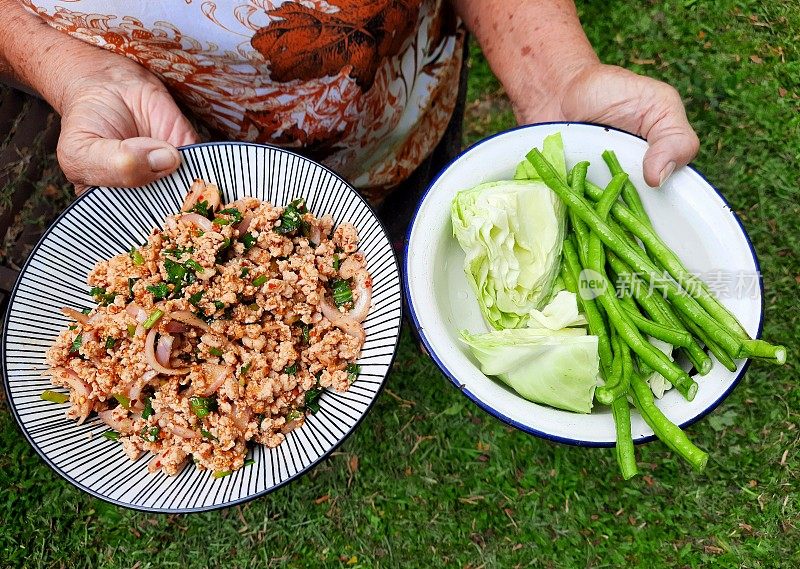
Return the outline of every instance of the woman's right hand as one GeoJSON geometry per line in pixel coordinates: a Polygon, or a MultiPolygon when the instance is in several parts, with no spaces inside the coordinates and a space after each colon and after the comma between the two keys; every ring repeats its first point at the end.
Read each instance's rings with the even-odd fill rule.
{"type": "Polygon", "coordinates": [[[112,53],[98,50],[92,54],[94,62],[81,62],[82,69],[88,63],[93,66],[94,72],[67,82],[63,87],[60,99],[61,131],[57,151],[58,160],[67,178],[74,184],[78,193],[90,185],[128,187],[143,185],[173,172],[180,165],[180,156],[175,147],[196,142],[197,135],[164,86],[154,75],[133,61],[112,53]]]}

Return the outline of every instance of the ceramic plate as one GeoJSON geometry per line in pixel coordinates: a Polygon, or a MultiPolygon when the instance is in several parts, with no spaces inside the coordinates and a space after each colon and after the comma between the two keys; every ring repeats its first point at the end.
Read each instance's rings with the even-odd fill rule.
{"type": "MultiPolygon", "coordinates": [[[[449,164],[431,185],[417,211],[408,235],[404,285],[411,317],[425,346],[439,367],[464,394],[494,416],[525,431],[555,441],[588,446],[612,446],[615,440],[614,422],[609,408],[597,404],[590,415],[571,413],[527,401],[501,383],[483,375],[464,344],[459,341],[459,330],[475,332],[489,331],[463,271],[464,254],[451,232],[450,203],[457,192],[485,182],[512,178],[516,166],[535,145],[540,148],[546,135],[562,132],[568,168],[585,159],[591,162],[588,178],[603,187],[611,179],[600,153],[612,148],[640,193],[657,231],[684,262],[688,269],[705,279],[753,337],[760,334],[762,317],[762,285],[756,255],[743,227],[721,194],[695,168],[687,167],[675,172],[661,189],[649,189],[643,181],[641,163],[648,144],[638,137],[603,126],[571,123],[547,123],[516,128],[478,142],[449,164]]],[[[738,371],[731,373],[714,359],[714,367],[707,376],[695,376],[700,388],[695,399],[689,403],[673,389],[656,403],[672,422],[685,427],[710,412],[727,396],[745,372],[747,361],[738,361],[738,371]]],[[[632,410],[632,436],[637,443],[653,439],[653,432],[636,412],[632,410]]]]}
{"type": "Polygon", "coordinates": [[[93,188],[71,204],[48,230],[30,256],[13,290],[3,330],[2,366],[10,408],[32,446],[55,471],[77,487],[109,502],[141,510],[179,513],[203,511],[233,505],[270,492],[305,473],[332,452],[355,429],[376,400],[394,358],[402,319],[402,298],[398,268],[389,239],[373,211],[354,189],[331,171],[292,152],[267,146],[233,143],[194,145],[181,149],[183,165],[169,177],[137,189],[93,188]],[[364,323],[367,338],[359,361],[363,372],[347,393],[325,392],[320,401],[320,411],[308,417],[304,425],[290,433],[283,444],[272,450],[257,444],[249,454],[254,463],[220,479],[187,465],[178,475],[148,474],[145,466],[152,457],[148,452],[135,462],[127,459],[118,443],[99,435],[108,429],[96,416],[80,426],[64,417],[67,406],[40,400],[43,389],[54,389],[41,374],[45,367],[45,352],[68,322],[60,307],[92,308],[85,277],[97,261],[116,255],[144,242],[153,227],[160,226],[166,216],[179,211],[187,188],[196,177],[218,184],[225,203],[248,195],[282,206],[297,197],[305,198],[314,215],[331,214],[336,223],[351,222],[356,226],[374,284],[372,309],[364,323]]]}

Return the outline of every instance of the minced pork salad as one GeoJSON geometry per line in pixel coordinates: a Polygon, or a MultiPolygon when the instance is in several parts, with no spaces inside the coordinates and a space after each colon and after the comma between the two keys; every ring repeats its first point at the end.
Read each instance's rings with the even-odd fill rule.
{"type": "MultiPolygon", "coordinates": [[[[126,454],[134,461],[145,452],[154,453],[147,470],[175,475],[191,458],[200,470],[210,469],[219,476],[243,467],[250,441],[275,448],[289,431],[303,424],[306,413],[315,411],[322,388],[345,391],[360,372],[355,362],[366,338],[362,323],[370,309],[372,284],[353,224],[342,223],[336,228],[330,214],[316,219],[298,198],[283,208],[249,197],[221,206],[218,187],[196,180],[190,189],[181,212],[166,219],[163,231],[155,228],[144,245],[97,264],[87,278],[97,307],[86,313],[68,307],[62,310],[76,322],[63,331],[46,355],[53,384],[70,389],[68,417],[82,423],[94,412],[114,430],[105,436],[119,440],[126,454]]],[[[43,398],[67,398],[63,394],[46,391],[43,398]]]]}

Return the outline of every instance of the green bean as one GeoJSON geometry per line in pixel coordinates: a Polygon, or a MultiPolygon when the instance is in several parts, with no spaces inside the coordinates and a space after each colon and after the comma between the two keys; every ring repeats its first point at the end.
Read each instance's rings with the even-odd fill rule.
{"type": "MultiPolygon", "coordinates": [[[[637,329],[627,318],[618,306],[618,299],[610,292],[611,287],[601,265],[598,276],[601,280],[600,292],[598,298],[607,315],[611,327],[617,331],[628,346],[640,356],[649,365],[672,383],[687,400],[692,401],[697,391],[697,386],[696,382],[660,351],[643,338],[637,329]]],[[[565,239],[564,244],[564,255],[570,265],[571,270],[575,273],[574,267],[579,264],[575,247],[570,239],[565,239]]],[[[596,271],[597,264],[592,269],[596,271]]]]}
{"type": "Polygon", "coordinates": [[[620,194],[628,181],[628,175],[623,172],[618,174],[615,174],[598,201],[595,207],[598,214],[603,220],[607,219],[612,207],[617,201],[620,194]]]}
{"type": "Polygon", "coordinates": [[[616,431],[616,437],[615,452],[623,479],[628,480],[638,474],[638,468],[636,463],[634,447],[631,431],[631,419],[629,403],[626,397],[622,397],[613,401],[611,405],[612,415],[614,419],[616,431]]]}
{"type": "Polygon", "coordinates": [[[772,360],[776,363],[781,365],[786,362],[787,352],[786,348],[781,345],[774,345],[759,339],[743,340],[743,347],[737,356],[742,357],[751,357],[768,359],[772,360]]]}
{"type": "MultiPolygon", "coordinates": [[[[551,166],[538,149],[533,149],[527,156],[537,170],[542,179],[562,200],[569,207],[574,209],[576,213],[603,242],[634,269],[646,275],[651,282],[657,279],[658,268],[641,251],[632,247],[617,233],[611,230],[608,224],[601,219],[584,198],[573,193],[551,166]]],[[[665,284],[666,293],[673,304],[707,330],[712,337],[729,353],[738,354],[743,343],[703,309],[694,298],[688,295],[673,282],[668,280],[665,284]]],[[[625,206],[618,203],[613,206],[612,211],[623,208],[631,215],[625,206]]],[[[591,187],[587,182],[586,187],[591,187]]]]}
{"type": "Polygon", "coordinates": [[[581,267],[578,263],[577,272],[564,260],[562,267],[562,274],[567,290],[576,294],[578,302],[581,306],[584,314],[587,320],[590,333],[598,337],[598,352],[602,366],[610,366],[612,359],[612,354],[611,345],[606,324],[602,314],[593,299],[585,299],[579,293],[577,284],[581,267]]]}
{"type": "MultiPolygon", "coordinates": [[[[623,204],[619,203],[612,208],[612,214],[622,225],[640,239],[646,248],[664,269],[669,273],[686,292],[696,299],[699,304],[730,333],[746,340],[749,336],[737,319],[710,291],[704,281],[689,272],[677,256],[651,227],[640,220],[637,215],[623,204]]],[[[598,187],[587,183],[585,187],[587,194],[596,196],[599,200],[601,195],[598,187]]]]}
{"type": "Polygon", "coordinates": [[[706,347],[717,359],[722,365],[732,372],[737,371],[737,365],[731,356],[711,339],[702,328],[687,318],[679,315],[683,322],[692,333],[704,343],[706,347]]]}
{"type": "MultiPolygon", "coordinates": [[[[587,249],[589,241],[589,231],[585,223],[571,210],[568,210],[570,223],[578,239],[580,256],[583,259],[589,251],[587,249]]],[[[586,175],[589,166],[589,162],[583,161],[575,165],[570,173],[571,180],[570,185],[573,191],[578,195],[584,196],[585,190],[586,175]]]]}
{"type": "MultiPolygon", "coordinates": [[[[644,207],[639,194],[632,182],[628,181],[622,191],[623,199],[630,209],[641,221],[649,226],[653,226],[644,207]]],[[[602,157],[606,163],[612,176],[624,172],[623,168],[619,162],[615,153],[611,150],[607,150],[602,153],[602,157]]]]}
{"type": "Polygon", "coordinates": [[[633,372],[633,363],[630,352],[630,348],[617,336],[615,336],[616,343],[615,348],[615,357],[612,367],[612,371],[604,385],[597,388],[595,392],[596,399],[601,403],[606,405],[610,405],[619,398],[625,399],[629,390],[631,373],[633,372]]]}
{"type": "MultiPolygon", "coordinates": [[[[686,330],[681,321],[667,302],[661,295],[645,291],[642,282],[615,253],[609,251],[607,255],[609,264],[618,275],[625,275],[630,278],[631,291],[634,297],[649,315],[651,319],[663,325],[686,330]]],[[[685,349],[688,357],[701,376],[709,373],[712,367],[711,360],[700,345],[692,338],[691,342],[685,349]]]]}
{"type": "Polygon", "coordinates": [[[674,346],[687,347],[691,344],[692,337],[687,331],[662,325],[646,318],[640,314],[638,310],[623,303],[621,306],[634,325],[643,333],[668,343],[674,346]]]}
{"type": "Polygon", "coordinates": [[[645,421],[649,425],[656,435],[666,446],[686,459],[696,470],[701,471],[705,468],[708,458],[707,454],[693,444],[682,430],[667,419],[655,404],[653,394],[646,382],[634,372],[631,378],[631,386],[634,403],[645,421]]]}

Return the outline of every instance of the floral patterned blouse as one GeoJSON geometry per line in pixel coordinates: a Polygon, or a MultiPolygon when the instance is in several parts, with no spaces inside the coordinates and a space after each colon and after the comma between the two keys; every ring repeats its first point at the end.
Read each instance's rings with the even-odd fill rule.
{"type": "Polygon", "coordinates": [[[55,28],[80,39],[127,56],[156,74],[184,106],[203,122],[232,139],[267,143],[298,149],[328,165],[374,199],[406,178],[435,147],[445,130],[455,104],[462,53],[463,33],[446,0],[143,0],[132,2],[105,0],[22,0],[23,4],[55,28]]]}

